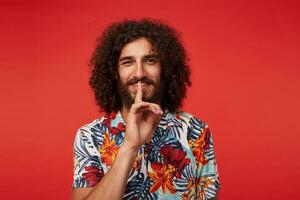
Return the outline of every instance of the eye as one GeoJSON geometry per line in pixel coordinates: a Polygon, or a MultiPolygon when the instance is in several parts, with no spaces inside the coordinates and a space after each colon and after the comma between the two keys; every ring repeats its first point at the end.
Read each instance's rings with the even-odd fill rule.
{"type": "Polygon", "coordinates": [[[123,65],[128,66],[132,64],[132,61],[131,60],[127,60],[121,63],[121,65],[123,65]]]}
{"type": "Polygon", "coordinates": [[[150,64],[154,64],[157,63],[157,59],[155,58],[150,58],[146,59],[146,62],[150,64]]]}

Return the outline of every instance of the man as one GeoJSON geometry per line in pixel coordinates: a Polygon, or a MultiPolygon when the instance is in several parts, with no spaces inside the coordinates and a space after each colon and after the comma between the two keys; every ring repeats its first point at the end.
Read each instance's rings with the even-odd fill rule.
{"type": "Polygon", "coordinates": [[[216,198],[220,185],[212,138],[210,130],[205,123],[189,114],[179,110],[186,92],[186,87],[191,85],[189,77],[190,73],[185,51],[179,39],[179,34],[171,27],[157,20],[148,19],[128,20],[115,23],[109,26],[98,40],[97,46],[91,60],[92,72],[90,83],[95,92],[96,101],[104,112],[104,116],[80,128],[75,138],[74,149],[74,178],[72,196],[72,200],[87,199],[209,199],[216,198]]]}

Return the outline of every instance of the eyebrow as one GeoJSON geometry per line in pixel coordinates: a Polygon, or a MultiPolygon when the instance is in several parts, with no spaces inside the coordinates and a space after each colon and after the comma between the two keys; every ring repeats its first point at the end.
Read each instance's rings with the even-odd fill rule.
{"type": "Polygon", "coordinates": [[[158,56],[155,54],[152,54],[144,56],[144,60],[145,59],[153,58],[158,59],[158,56]]]}
{"type": "Polygon", "coordinates": [[[120,58],[119,61],[120,62],[124,60],[132,60],[133,58],[133,56],[127,56],[120,58]]]}

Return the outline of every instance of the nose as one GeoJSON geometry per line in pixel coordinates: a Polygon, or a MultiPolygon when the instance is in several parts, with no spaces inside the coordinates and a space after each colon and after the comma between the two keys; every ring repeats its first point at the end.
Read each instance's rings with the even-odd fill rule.
{"type": "Polygon", "coordinates": [[[146,76],[146,72],[145,70],[142,62],[137,62],[136,67],[135,76],[137,79],[141,79],[145,77],[146,76]]]}

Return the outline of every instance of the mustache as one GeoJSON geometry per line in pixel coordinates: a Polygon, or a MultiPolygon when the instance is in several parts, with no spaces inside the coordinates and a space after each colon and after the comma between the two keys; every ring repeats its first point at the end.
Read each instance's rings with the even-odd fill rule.
{"type": "Polygon", "coordinates": [[[152,80],[146,77],[144,77],[140,79],[137,78],[133,78],[127,81],[125,85],[128,86],[134,84],[136,84],[140,81],[142,83],[150,84],[155,85],[155,82],[152,80]]]}

